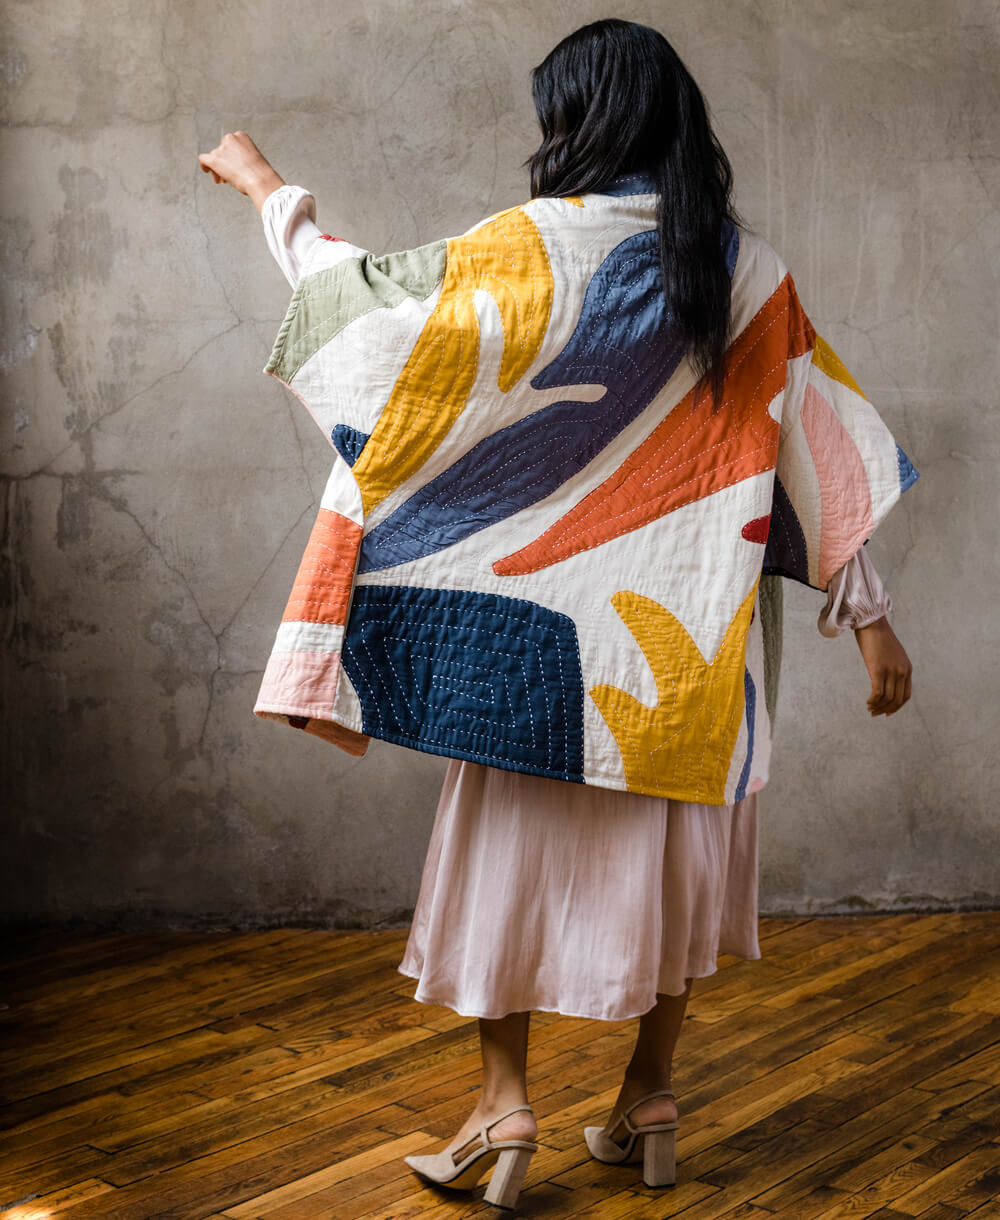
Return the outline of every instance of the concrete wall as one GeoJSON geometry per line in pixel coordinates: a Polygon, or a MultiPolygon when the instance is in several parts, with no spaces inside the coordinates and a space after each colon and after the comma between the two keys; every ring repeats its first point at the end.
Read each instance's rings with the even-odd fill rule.
{"type": "MultiPolygon", "coordinates": [[[[402,920],[412,907],[445,761],[375,742],[363,761],[251,714],[260,675],[325,479],[329,450],[286,389],[260,373],[290,295],[249,201],[200,172],[196,158],[227,130],[246,129],[285,178],[315,191],[321,225],[378,252],[451,234],[528,195],[522,163],[537,143],[527,72],[565,32],[608,11],[605,3],[355,0],[205,5],[186,0],[21,0],[7,3],[0,61],[5,86],[2,202],[4,561],[7,566],[3,714],[6,862],[0,902],[7,918],[122,924],[402,920]]],[[[773,781],[762,797],[762,911],[816,912],[996,904],[998,883],[997,522],[1000,124],[996,6],[986,0],[796,0],[621,4],[617,13],[660,25],[703,86],[737,175],[739,208],[792,267],[805,307],[871,396],[923,475],[869,547],[896,600],[895,624],[915,663],[913,702],[888,721],[866,716],[867,678],[852,637],[827,642],[814,629],[822,595],[791,586],[773,781]]]]}

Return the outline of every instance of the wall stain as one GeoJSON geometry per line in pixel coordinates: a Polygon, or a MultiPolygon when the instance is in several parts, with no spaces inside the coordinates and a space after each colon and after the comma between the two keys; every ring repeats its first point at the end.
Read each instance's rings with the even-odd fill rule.
{"type": "Polygon", "coordinates": [[[127,240],[125,229],[114,229],[108,210],[101,206],[107,195],[107,180],[88,167],[74,169],[65,164],[58,170],[58,179],[65,196],[63,210],[53,226],[54,244],[54,264],[57,276],[64,287],[76,284],[105,284],[110,277],[119,246],[127,240]]]}
{"type": "Polygon", "coordinates": [[[9,90],[17,87],[28,72],[29,63],[27,58],[19,48],[9,45],[0,50],[0,75],[9,90]]]}
{"type": "Polygon", "coordinates": [[[207,640],[204,622],[183,618],[184,603],[176,600],[168,603],[161,602],[140,621],[143,638],[162,652],[162,659],[152,672],[152,676],[165,695],[173,696],[183,687],[204,687],[205,675],[215,670],[218,660],[214,638],[207,640]]]}
{"type": "Polygon", "coordinates": [[[92,536],[91,504],[93,492],[87,485],[95,476],[88,474],[77,476],[64,476],[62,480],[62,493],[57,515],[56,543],[60,550],[65,550],[69,545],[88,542],[92,536]]]}
{"type": "Polygon", "coordinates": [[[25,218],[17,217],[0,221],[0,275],[4,284],[4,290],[0,297],[0,372],[8,373],[31,357],[36,349],[40,329],[32,325],[29,315],[28,288],[31,282],[29,255],[33,240],[30,222],[25,218]]]}

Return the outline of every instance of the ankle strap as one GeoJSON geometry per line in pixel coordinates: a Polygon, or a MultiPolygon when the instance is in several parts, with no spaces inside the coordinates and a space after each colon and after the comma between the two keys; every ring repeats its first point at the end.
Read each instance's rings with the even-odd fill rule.
{"type": "Polygon", "coordinates": [[[519,1104],[504,1112],[493,1117],[481,1126],[480,1131],[480,1136],[484,1145],[489,1145],[490,1141],[487,1133],[488,1129],[495,1125],[503,1119],[519,1111],[530,1111],[533,1115],[533,1107],[529,1104],[519,1104]]]}
{"type": "Polygon", "coordinates": [[[627,1115],[640,1105],[647,1101],[660,1097],[676,1098],[674,1092],[668,1089],[662,1089],[650,1093],[642,1097],[630,1105],[624,1113],[627,1115]]]}

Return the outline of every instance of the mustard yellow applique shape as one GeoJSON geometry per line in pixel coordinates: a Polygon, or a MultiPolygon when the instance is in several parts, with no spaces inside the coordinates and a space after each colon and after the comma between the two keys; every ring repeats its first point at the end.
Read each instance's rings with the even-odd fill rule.
{"type": "Polygon", "coordinates": [[[840,357],[828,343],[820,336],[816,334],[811,362],[831,378],[846,386],[864,398],[866,397],[840,357]]]}
{"type": "Polygon", "coordinates": [[[746,638],[754,607],[757,580],[734,616],[712,661],[706,661],[680,621],[659,603],[628,590],[617,592],[610,601],[640,646],[656,680],[657,702],[652,708],[611,684],[594,686],[589,692],[620,748],[628,790],[709,803],[722,803],[732,757],[745,708],[744,674],[746,638]]]}
{"type": "Polygon", "coordinates": [[[541,346],[550,316],[553,294],[553,276],[541,233],[521,207],[510,209],[464,236],[449,240],[443,281],[438,302],[425,325],[354,468],[366,514],[421,467],[440,444],[464,408],[476,378],[479,362],[480,334],[473,296],[477,288],[489,293],[497,303],[503,326],[503,343],[497,387],[505,393],[524,375],[541,346]]]}

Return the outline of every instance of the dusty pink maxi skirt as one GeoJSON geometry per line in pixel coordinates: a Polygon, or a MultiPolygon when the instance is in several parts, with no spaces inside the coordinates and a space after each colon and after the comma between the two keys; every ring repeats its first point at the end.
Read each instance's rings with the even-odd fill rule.
{"type": "Polygon", "coordinates": [[[418,980],[415,999],[466,1015],[496,1018],[513,1011],[540,1010],[604,1020],[622,1020],[652,1009],[657,993],[682,994],[686,979],[714,974],[720,952],[757,960],[761,956],[757,936],[758,854],[756,793],[730,806],[703,805],[548,779],[452,759],[440,795],[412,925],[399,971],[418,980]]]}

